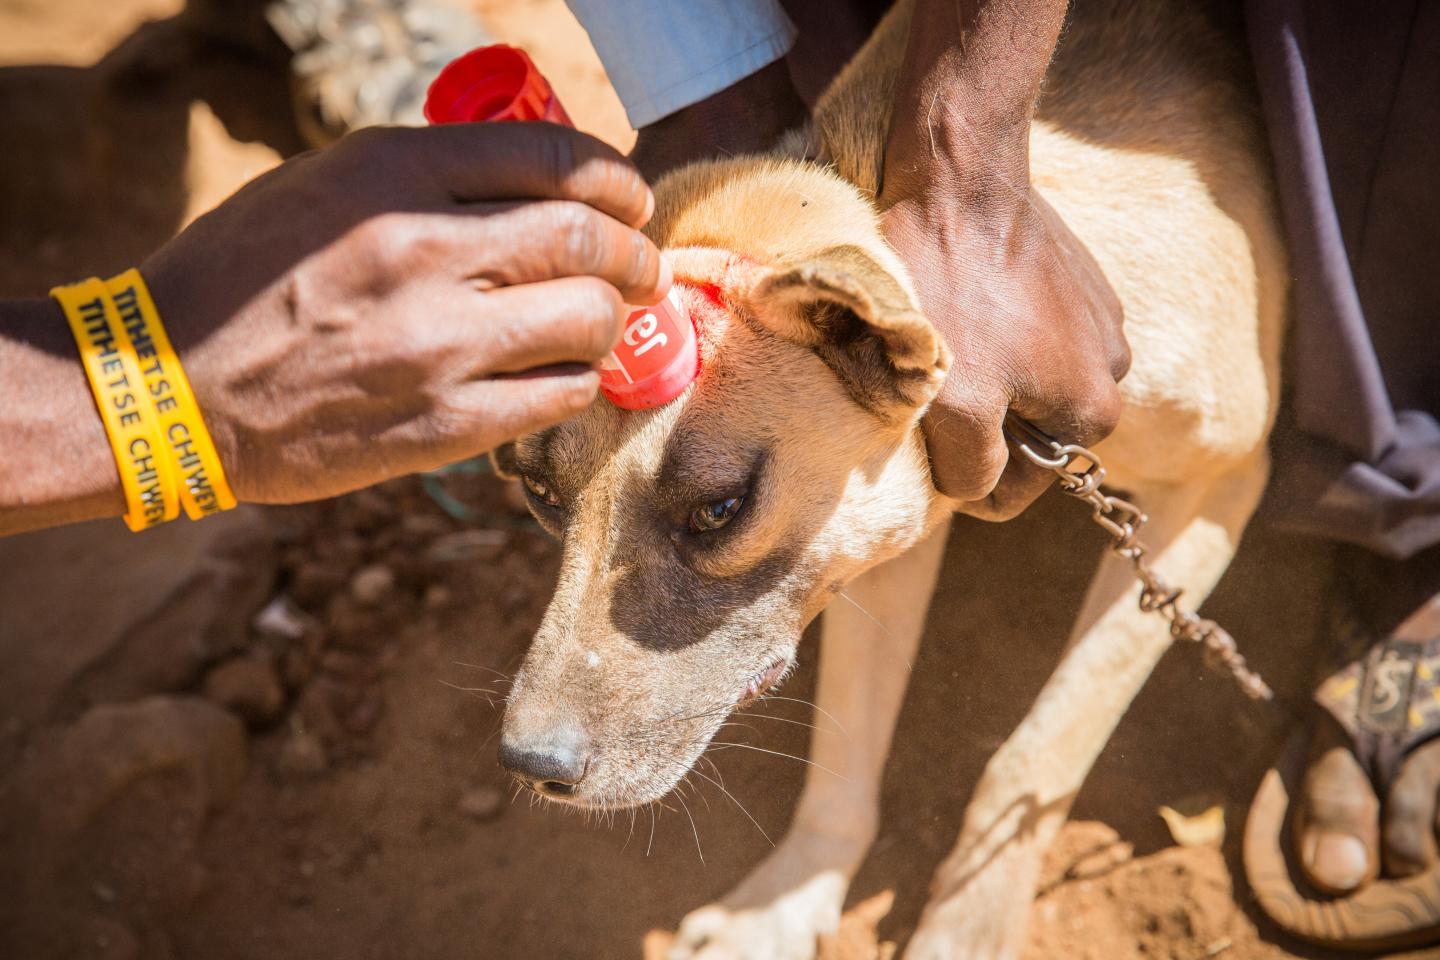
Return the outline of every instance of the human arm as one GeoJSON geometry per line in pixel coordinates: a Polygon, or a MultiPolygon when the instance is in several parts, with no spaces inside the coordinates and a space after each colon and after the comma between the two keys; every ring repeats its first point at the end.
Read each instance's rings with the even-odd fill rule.
{"type": "Polygon", "coordinates": [[[926,313],[942,333],[955,356],[945,386],[923,421],[938,488],[958,501],[960,511],[997,521],[1017,515],[1047,488],[1054,476],[1010,455],[1000,428],[1008,409],[1068,443],[1092,444],[1107,435],[1118,421],[1121,405],[1117,382],[1130,366],[1120,302],[1086,248],[1032,186],[1029,173],[1029,131],[1040,84],[1055,49],[1067,6],[1064,0],[917,0],[887,145],[881,196],[886,236],[911,268],[926,313]]]}
{"type": "MultiPolygon", "coordinates": [[[[614,346],[627,303],[653,303],[670,281],[656,250],[636,229],[648,218],[654,200],[633,167],[597,140],[550,125],[455,125],[418,130],[374,130],[289,162],[255,181],[158,251],[141,268],[192,386],[235,495],[251,502],[290,502],[322,498],[482,452],[509,438],[566,418],[593,401],[599,380],[591,366],[614,346]]],[[[52,300],[0,302],[0,534],[124,512],[120,481],[68,327],[52,300]]]]}

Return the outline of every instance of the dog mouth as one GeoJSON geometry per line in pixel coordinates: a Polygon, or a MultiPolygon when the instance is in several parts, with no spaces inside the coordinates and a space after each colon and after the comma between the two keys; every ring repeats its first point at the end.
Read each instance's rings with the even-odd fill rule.
{"type": "MultiPolygon", "coordinates": [[[[617,776],[612,772],[611,777],[600,776],[601,783],[589,783],[595,778],[591,775],[585,782],[565,791],[540,790],[531,785],[531,789],[553,803],[573,808],[605,810],[628,807],[638,807],[658,799],[673,788],[673,783],[663,786],[656,781],[664,778],[652,777],[637,791],[623,783],[610,782],[617,776]]],[[[750,676],[745,682],[731,709],[741,709],[759,700],[783,681],[793,662],[791,658],[783,656],[772,660],[766,667],[750,676]]],[[[668,768],[669,779],[678,782],[691,767],[696,756],[703,753],[710,736],[707,732],[701,740],[690,739],[685,745],[673,745],[676,752],[660,761],[668,768]],[[673,776],[674,769],[680,769],[680,776],[673,776]],[[695,756],[681,756],[693,752],[695,756]]],[[[643,757],[633,761],[642,770],[656,762],[652,757],[643,757]]],[[[714,710],[700,716],[715,717],[714,710]]],[[[620,775],[619,780],[627,780],[628,776],[620,775]]],[[[593,772],[587,764],[587,772],[593,772]]]]}
{"type": "Polygon", "coordinates": [[[750,677],[735,704],[735,708],[743,708],[758,700],[772,688],[778,684],[785,674],[789,665],[788,658],[778,658],[765,668],[750,677]]]}

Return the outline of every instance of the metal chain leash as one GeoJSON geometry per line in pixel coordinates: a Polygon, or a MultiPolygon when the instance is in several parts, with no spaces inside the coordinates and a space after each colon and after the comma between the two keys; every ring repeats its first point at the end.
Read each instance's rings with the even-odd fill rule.
{"type": "Polygon", "coordinates": [[[1106,474],[1102,459],[1084,446],[1060,443],[1017,416],[1006,414],[1005,435],[1032,464],[1057,474],[1062,491],[1092,507],[1092,519],[1111,536],[1110,552],[1130,562],[1142,587],[1138,606],[1145,612],[1156,612],[1167,620],[1172,638],[1203,644],[1207,664],[1218,671],[1227,672],[1249,698],[1270,702],[1275,695],[1263,679],[1248,666],[1232,635],[1212,620],[1202,618],[1177,603],[1184,590],[1168,584],[1149,564],[1147,547],[1137,536],[1147,517],[1136,505],[1101,490],[1106,474]],[[1049,456],[1039,452],[1047,448],[1049,456]]]}

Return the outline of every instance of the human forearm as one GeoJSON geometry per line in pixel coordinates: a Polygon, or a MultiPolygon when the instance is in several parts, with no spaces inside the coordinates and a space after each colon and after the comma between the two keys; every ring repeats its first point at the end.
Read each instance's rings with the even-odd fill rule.
{"type": "Polygon", "coordinates": [[[1028,129],[1042,81],[1056,45],[1068,6],[1064,0],[916,0],[905,57],[899,76],[887,157],[904,159],[887,167],[887,178],[900,178],[906,182],[886,183],[889,194],[917,192],[926,184],[943,183],[944,189],[980,199],[991,194],[1002,203],[1028,192],[1028,129]]]}
{"type": "Polygon", "coordinates": [[[63,523],[119,515],[126,509],[119,476],[71,333],[57,304],[49,299],[0,301],[0,536],[63,523]]]}
{"type": "Polygon", "coordinates": [[[916,0],[886,153],[881,196],[886,236],[909,265],[928,316],[943,334],[956,359],[924,422],[937,486],[968,513],[992,519],[1013,517],[1051,484],[1051,474],[1011,458],[1000,426],[1008,410],[1071,442],[1090,444],[1108,435],[1120,417],[1121,399],[1116,385],[1130,365],[1121,304],[1081,240],[1031,187],[1028,148],[1033,107],[1065,18],[1065,0],[916,0]]]}
{"type": "MultiPolygon", "coordinates": [[[[193,224],[145,261],[139,268],[176,355],[170,360],[151,342],[150,399],[172,389],[183,371],[216,452],[210,465],[183,432],[148,437],[192,483],[219,473],[239,501],[283,503],[320,499],[469,457],[583,410],[594,400],[600,380],[595,368],[613,347],[630,304],[654,304],[670,287],[668,269],[639,229],[652,213],[653,197],[635,169],[609,147],[577,131],[546,124],[455,124],[369,130],[268,172],[193,224]]],[[[0,301],[0,535],[126,511],[113,452],[66,318],[51,300],[0,301]]]]}

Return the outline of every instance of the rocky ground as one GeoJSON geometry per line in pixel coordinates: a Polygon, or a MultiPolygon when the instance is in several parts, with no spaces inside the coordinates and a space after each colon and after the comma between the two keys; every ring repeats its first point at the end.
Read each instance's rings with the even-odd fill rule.
{"type": "MultiPolygon", "coordinates": [[[[423,482],[411,477],[312,508],[242,509],[203,524],[178,523],[133,539],[113,522],[0,541],[0,956],[22,958],[297,958],[624,957],[656,952],[683,913],[726,891],[769,847],[748,816],[773,837],[782,833],[803,768],[779,757],[732,749],[717,757],[734,800],[706,787],[695,826],[668,808],[604,824],[517,802],[494,760],[494,737],[506,684],[547,601],[559,551],[520,511],[505,485],[477,469],[423,482]]],[[[174,28],[177,0],[0,0],[0,245],[0,294],[41,294],[53,281],[125,268],[241,183],[300,147],[274,63],[222,45],[185,47],[174,28]]],[[[1235,875],[1239,828],[1250,793],[1283,734],[1281,723],[1202,670],[1196,650],[1169,654],[1090,779],[1046,868],[1027,960],[1089,960],[1314,957],[1259,921],[1235,875]],[[1189,846],[1177,846],[1157,811],[1164,804],[1190,813],[1217,808],[1189,846]]],[[[884,788],[884,831],[856,883],[842,935],[824,948],[831,959],[889,956],[915,926],[930,873],[953,841],[969,785],[1043,682],[1099,551],[1080,507],[1052,496],[1015,524],[959,524],[884,788]]],[[[1313,545],[1258,528],[1210,606],[1293,703],[1303,691],[1330,561],[1313,545]]],[[[499,37],[530,46],[580,123],[625,147],[630,136],[603,74],[560,0],[477,3],[499,37]]],[[[762,703],[744,736],[779,752],[802,753],[804,728],[764,718],[806,719],[803,703],[762,703]]],[[[810,645],[786,696],[811,696],[815,653],[810,645]]]]}

